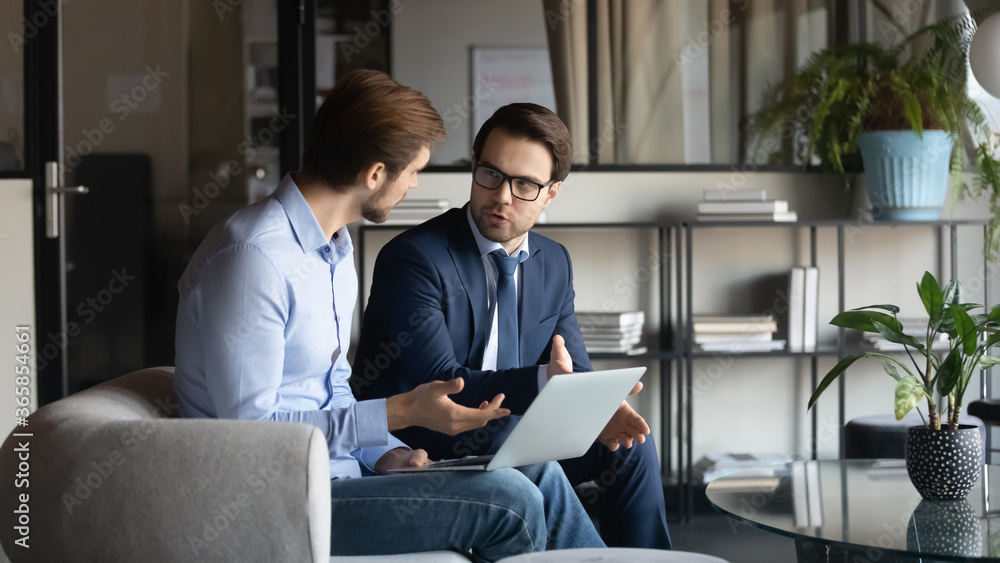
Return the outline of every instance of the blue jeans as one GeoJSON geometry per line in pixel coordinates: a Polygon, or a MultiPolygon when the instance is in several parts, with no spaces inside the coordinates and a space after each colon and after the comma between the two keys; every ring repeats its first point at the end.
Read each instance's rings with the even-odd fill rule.
{"type": "Polygon", "coordinates": [[[603,547],[601,540],[558,464],[548,463],[521,468],[484,472],[451,471],[368,477],[331,481],[332,513],[331,555],[375,555],[440,550],[470,551],[478,560],[493,561],[509,556],[552,548],[603,547]]]}

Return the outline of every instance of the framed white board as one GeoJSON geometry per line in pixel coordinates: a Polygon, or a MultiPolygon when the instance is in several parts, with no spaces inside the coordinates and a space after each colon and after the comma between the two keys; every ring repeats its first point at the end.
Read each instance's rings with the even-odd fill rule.
{"type": "Polygon", "coordinates": [[[471,136],[473,140],[483,123],[500,107],[514,102],[532,102],[556,112],[556,105],[548,48],[516,47],[485,47],[475,46],[471,48],[472,69],[470,94],[473,100],[473,115],[471,136]]]}

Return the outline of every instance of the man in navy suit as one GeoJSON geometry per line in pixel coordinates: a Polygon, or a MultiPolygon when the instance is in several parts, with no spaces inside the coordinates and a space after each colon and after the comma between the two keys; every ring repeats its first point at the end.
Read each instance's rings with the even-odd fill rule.
{"type": "MultiPolygon", "coordinates": [[[[351,381],[359,398],[385,397],[411,390],[424,382],[462,377],[466,387],[452,398],[461,405],[478,406],[501,392],[514,416],[480,430],[452,436],[416,427],[395,432],[405,442],[426,449],[432,459],[494,453],[551,376],[591,370],[575,313],[571,260],[565,247],[529,230],[557,194],[571,167],[571,141],[567,128],[555,114],[539,105],[522,103],[501,107],[482,127],[474,142],[473,178],[470,202],[397,236],[379,252],[351,381]]],[[[596,504],[601,534],[607,545],[670,549],[657,453],[645,422],[625,401],[585,456],[560,462],[572,484],[594,480],[598,488],[587,493],[583,501],[596,504]]]]}

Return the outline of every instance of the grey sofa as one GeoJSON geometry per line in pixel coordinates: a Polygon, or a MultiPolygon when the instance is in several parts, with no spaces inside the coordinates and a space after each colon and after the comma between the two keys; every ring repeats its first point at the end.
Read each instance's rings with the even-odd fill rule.
{"type": "Polygon", "coordinates": [[[382,557],[330,557],[330,489],[326,442],[318,429],[304,424],[222,420],[186,420],[177,418],[177,400],[172,387],[173,368],[151,368],[120,377],[41,408],[30,416],[28,426],[14,432],[31,432],[31,437],[8,436],[0,452],[0,507],[0,541],[9,560],[47,562],[97,560],[106,562],[257,561],[266,562],[469,561],[458,553],[440,552],[382,557]],[[28,550],[14,543],[20,536],[16,510],[22,493],[27,495],[28,550]],[[28,457],[27,487],[18,487],[19,455],[28,457]],[[27,441],[28,454],[17,451],[27,441]]]}

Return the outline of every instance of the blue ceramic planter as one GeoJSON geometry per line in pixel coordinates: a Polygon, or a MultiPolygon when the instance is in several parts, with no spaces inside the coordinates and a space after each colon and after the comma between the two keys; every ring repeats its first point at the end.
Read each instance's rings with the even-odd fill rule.
{"type": "Polygon", "coordinates": [[[896,220],[937,220],[947,192],[950,160],[953,143],[946,132],[937,130],[924,130],[922,140],[914,131],[879,131],[862,133],[859,137],[859,148],[863,160],[868,191],[873,206],[872,213],[875,219],[896,220]]]}

